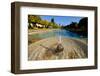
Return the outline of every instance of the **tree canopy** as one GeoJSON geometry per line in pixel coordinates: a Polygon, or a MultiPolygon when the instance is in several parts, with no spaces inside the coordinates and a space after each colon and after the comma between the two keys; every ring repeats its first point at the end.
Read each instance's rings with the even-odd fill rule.
{"type": "Polygon", "coordinates": [[[89,18],[85,17],[83,18],[78,22],[80,23],[74,22],[72,22],[68,25],[62,27],[62,28],[70,31],[75,32],[79,34],[81,34],[85,36],[89,35],[88,34],[87,31],[88,33],[88,19],[89,18]]]}
{"type": "MultiPolygon", "coordinates": [[[[28,21],[29,25],[30,23],[34,24],[32,23],[36,24],[37,23],[42,25],[46,27],[45,28],[51,27],[54,28],[59,28],[59,25],[54,22],[54,18],[51,19],[51,22],[46,20],[42,20],[40,16],[36,15],[28,15],[28,21]]],[[[31,27],[30,24],[29,26],[31,27]]]]}

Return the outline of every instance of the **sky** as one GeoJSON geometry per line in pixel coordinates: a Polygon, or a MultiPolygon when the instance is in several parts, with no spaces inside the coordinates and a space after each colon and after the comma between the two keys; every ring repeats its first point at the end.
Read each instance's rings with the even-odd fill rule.
{"type": "Polygon", "coordinates": [[[55,24],[56,23],[64,26],[70,24],[72,22],[77,22],[77,24],[80,20],[81,19],[84,17],[71,16],[52,16],[42,15],[44,16],[40,16],[42,20],[52,21],[51,20],[53,17],[54,19],[55,24]]]}

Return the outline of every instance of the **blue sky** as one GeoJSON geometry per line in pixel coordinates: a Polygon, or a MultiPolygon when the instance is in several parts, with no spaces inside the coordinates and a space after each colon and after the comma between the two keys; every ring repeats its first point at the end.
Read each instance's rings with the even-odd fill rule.
{"type": "Polygon", "coordinates": [[[55,23],[59,24],[64,26],[70,24],[72,22],[77,22],[77,24],[80,20],[81,19],[84,17],[71,16],[50,16],[44,15],[39,17],[41,17],[41,19],[49,21],[51,21],[52,18],[54,18],[55,23]]]}

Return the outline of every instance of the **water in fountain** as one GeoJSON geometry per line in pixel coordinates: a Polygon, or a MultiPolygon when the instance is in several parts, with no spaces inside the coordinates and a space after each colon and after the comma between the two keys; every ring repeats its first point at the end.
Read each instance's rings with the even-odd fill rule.
{"type": "Polygon", "coordinates": [[[57,43],[61,44],[62,40],[61,42],[61,36],[60,32],[61,34],[61,29],[59,29],[58,39],[59,38],[58,40],[60,41],[57,43]]]}
{"type": "Polygon", "coordinates": [[[58,53],[64,50],[64,47],[62,46],[61,35],[60,33],[61,29],[59,29],[58,39],[59,37],[58,43],[56,48],[55,53],[58,53]]]}

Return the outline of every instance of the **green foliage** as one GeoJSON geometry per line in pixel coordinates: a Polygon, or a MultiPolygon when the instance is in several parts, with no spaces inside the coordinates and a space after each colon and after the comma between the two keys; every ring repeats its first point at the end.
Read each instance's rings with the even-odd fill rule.
{"type": "Polygon", "coordinates": [[[30,23],[34,22],[32,23],[38,23],[42,20],[41,19],[39,16],[35,15],[28,15],[28,22],[30,23]]]}
{"type": "Polygon", "coordinates": [[[73,22],[70,24],[62,27],[62,28],[70,31],[75,32],[82,35],[87,36],[88,32],[87,34],[88,30],[88,18],[86,17],[84,18],[83,18],[78,22],[80,23],[73,22]]]}
{"type": "Polygon", "coordinates": [[[28,28],[31,29],[34,27],[35,27],[36,23],[40,24],[44,27],[42,28],[60,28],[59,25],[54,22],[54,18],[51,19],[51,22],[50,22],[46,20],[43,20],[39,17],[41,16],[35,15],[28,15],[28,22],[29,24],[28,28]],[[32,24],[35,26],[33,26],[29,25],[32,24]]]}
{"type": "Polygon", "coordinates": [[[49,26],[48,25],[49,22],[45,20],[41,20],[40,23],[41,24],[45,26],[49,26]]]}
{"type": "Polygon", "coordinates": [[[51,21],[52,23],[56,23],[54,21],[54,18],[52,18],[51,21]]]}
{"type": "Polygon", "coordinates": [[[88,18],[86,17],[84,18],[83,18],[80,20],[78,26],[79,24],[79,27],[85,31],[87,31],[88,27],[87,24],[88,26],[88,18]]]}

